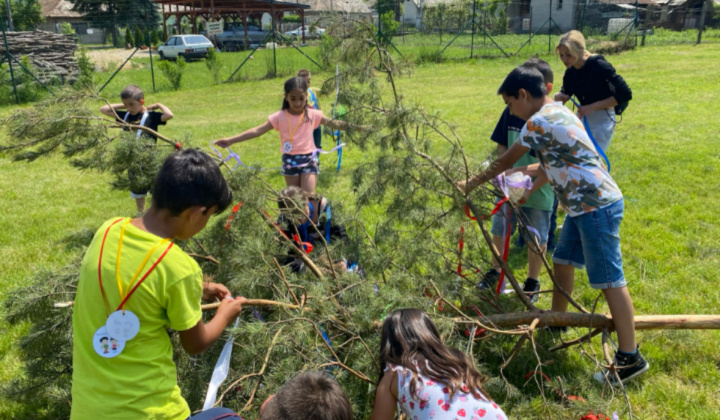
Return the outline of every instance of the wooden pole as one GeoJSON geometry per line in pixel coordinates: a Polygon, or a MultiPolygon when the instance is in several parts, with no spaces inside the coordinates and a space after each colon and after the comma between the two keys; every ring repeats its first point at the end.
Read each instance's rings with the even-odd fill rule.
{"type": "MultiPolygon", "coordinates": [[[[516,327],[520,325],[529,325],[535,319],[539,319],[539,326],[556,326],[604,328],[614,328],[611,316],[599,314],[549,312],[522,312],[494,315],[478,318],[481,322],[498,327],[516,327]]],[[[720,315],[636,315],[635,320],[635,330],[668,329],[720,329],[720,315]]],[[[454,321],[463,321],[460,317],[454,321]]]]}

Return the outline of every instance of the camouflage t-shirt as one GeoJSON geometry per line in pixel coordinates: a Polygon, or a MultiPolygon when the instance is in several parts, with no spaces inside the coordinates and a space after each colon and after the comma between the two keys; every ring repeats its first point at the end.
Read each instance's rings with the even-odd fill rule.
{"type": "Polygon", "coordinates": [[[606,170],[602,161],[581,122],[574,113],[557,101],[544,106],[530,118],[521,132],[518,141],[521,145],[534,149],[554,191],[566,213],[572,217],[584,214],[617,202],[622,198],[622,192],[606,170]]]}

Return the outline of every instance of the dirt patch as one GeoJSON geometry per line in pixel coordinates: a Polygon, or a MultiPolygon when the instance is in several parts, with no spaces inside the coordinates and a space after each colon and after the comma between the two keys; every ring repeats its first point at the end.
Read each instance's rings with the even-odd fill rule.
{"type": "MultiPolygon", "coordinates": [[[[103,71],[114,70],[124,62],[131,55],[134,50],[132,49],[100,49],[98,50],[88,50],[87,53],[91,60],[95,65],[95,69],[100,72],[103,71]]],[[[133,56],[133,58],[149,58],[149,50],[138,50],[133,56]]],[[[144,66],[132,61],[123,67],[124,70],[141,67],[144,66]]],[[[160,59],[156,51],[153,51],[153,59],[160,59]]]]}

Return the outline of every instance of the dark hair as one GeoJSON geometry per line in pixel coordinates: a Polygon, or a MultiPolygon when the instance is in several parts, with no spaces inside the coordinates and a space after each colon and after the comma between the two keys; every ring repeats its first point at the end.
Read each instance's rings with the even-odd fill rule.
{"type": "Polygon", "coordinates": [[[410,392],[411,396],[417,396],[423,385],[418,375],[419,374],[446,385],[450,391],[450,399],[459,391],[471,393],[477,398],[486,396],[482,386],[485,378],[474,366],[470,358],[462,351],[446,346],[443,342],[437,329],[428,315],[419,309],[410,308],[397,310],[388,315],[383,324],[380,347],[380,377],[389,363],[412,371],[412,379],[410,385],[410,392]]]}
{"type": "Polygon", "coordinates": [[[300,374],[287,381],[276,393],[274,397],[267,402],[260,415],[260,420],[353,420],[353,414],[351,405],[338,383],[327,373],[316,371],[309,371],[300,374]]]}
{"type": "Polygon", "coordinates": [[[538,69],[521,66],[511,71],[500,86],[497,92],[498,95],[503,94],[517,98],[520,89],[524,89],[534,98],[541,98],[547,94],[544,80],[542,75],[538,69]]]}
{"type": "MultiPolygon", "coordinates": [[[[280,109],[285,110],[290,108],[289,104],[285,98],[286,95],[295,89],[299,89],[305,92],[309,91],[308,90],[308,85],[304,78],[295,76],[288,79],[284,84],[284,89],[285,95],[283,98],[282,108],[280,109]]],[[[310,121],[306,111],[303,119],[303,123],[308,122],[310,121]]]]}
{"type": "Polygon", "coordinates": [[[539,71],[542,75],[545,83],[554,83],[554,76],[552,68],[547,62],[543,60],[536,56],[533,56],[524,62],[521,67],[529,68],[533,68],[539,71]]]}
{"type": "Polygon", "coordinates": [[[133,84],[128,85],[122,90],[120,95],[121,99],[133,99],[139,101],[144,99],[144,93],[142,89],[138,86],[133,84]]]}
{"type": "Polygon", "coordinates": [[[103,337],[99,339],[99,342],[102,342],[104,340],[108,340],[108,337],[103,337]]]}
{"type": "Polygon", "coordinates": [[[182,149],[181,151],[174,153],[167,157],[156,178],[152,194],[152,205],[162,209],[167,209],[174,215],[178,215],[185,210],[194,206],[203,206],[209,208],[217,206],[217,214],[223,211],[231,204],[232,194],[223,176],[217,163],[207,154],[197,149],[182,149]]]}

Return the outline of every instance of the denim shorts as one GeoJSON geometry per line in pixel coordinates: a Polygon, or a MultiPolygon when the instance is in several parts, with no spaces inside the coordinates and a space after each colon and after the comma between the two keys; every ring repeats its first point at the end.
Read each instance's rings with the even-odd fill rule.
{"type": "Polygon", "coordinates": [[[566,216],[553,256],[553,263],[567,265],[582,269],[587,267],[587,274],[591,287],[595,289],[604,289],[624,287],[627,283],[623,273],[619,231],[624,211],[624,203],[622,199],[612,204],[580,216],[572,217],[566,216]]]}
{"type": "MultiPolygon", "coordinates": [[[[522,220],[529,226],[535,229],[540,236],[536,239],[541,246],[547,243],[550,224],[550,220],[552,212],[528,207],[522,207],[518,210],[522,213],[522,220]]],[[[492,219],[491,234],[495,236],[504,237],[506,218],[502,210],[495,214],[492,219]]],[[[514,233],[517,225],[515,212],[511,212],[512,233],[514,233]]],[[[524,229],[522,230],[526,243],[534,243],[528,235],[533,233],[524,229]]]]}
{"type": "Polygon", "coordinates": [[[319,174],[319,167],[318,165],[319,161],[316,155],[310,154],[294,155],[286,154],[282,154],[282,168],[281,173],[285,176],[298,176],[302,174],[319,174]]]}

